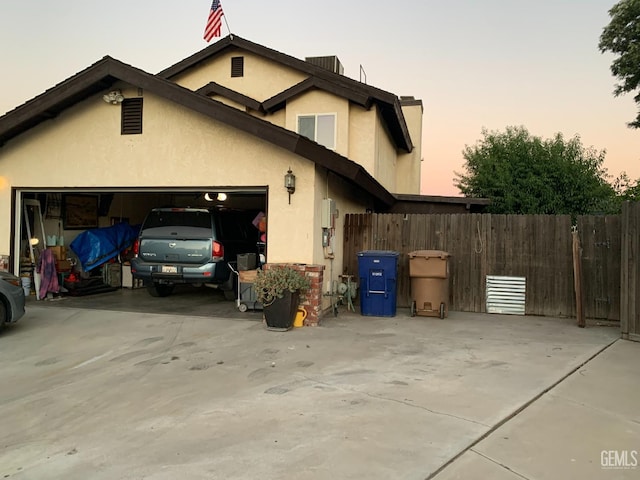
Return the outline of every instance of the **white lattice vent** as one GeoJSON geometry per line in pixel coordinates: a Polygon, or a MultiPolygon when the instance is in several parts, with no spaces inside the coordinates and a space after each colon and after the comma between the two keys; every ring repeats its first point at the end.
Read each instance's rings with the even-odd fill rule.
{"type": "Polygon", "coordinates": [[[488,313],[523,315],[525,314],[526,286],[526,277],[496,276],[487,275],[486,280],[486,309],[488,313]]]}

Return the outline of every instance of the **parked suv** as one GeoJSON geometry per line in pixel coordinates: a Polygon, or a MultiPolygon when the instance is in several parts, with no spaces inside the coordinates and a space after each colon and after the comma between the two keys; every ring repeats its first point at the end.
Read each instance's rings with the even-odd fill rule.
{"type": "Polygon", "coordinates": [[[139,236],[134,245],[134,257],[131,261],[131,270],[134,277],[143,280],[150,294],[157,297],[164,297],[171,294],[176,284],[206,284],[221,288],[225,293],[226,298],[231,300],[236,297],[236,280],[231,273],[228,263],[236,260],[237,254],[257,252],[258,231],[251,223],[257,212],[230,210],[211,210],[200,208],[157,208],[150,211],[142,225],[139,236]]]}

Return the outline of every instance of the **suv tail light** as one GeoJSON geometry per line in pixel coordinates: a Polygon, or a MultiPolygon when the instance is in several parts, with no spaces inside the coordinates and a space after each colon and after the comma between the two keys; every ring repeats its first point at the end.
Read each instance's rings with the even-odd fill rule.
{"type": "Polygon", "coordinates": [[[223,246],[220,242],[216,241],[213,241],[212,246],[212,256],[215,258],[223,258],[224,256],[224,250],[223,246]]]}
{"type": "Polygon", "coordinates": [[[137,257],[139,253],[139,250],[140,242],[138,237],[134,242],[133,245],[133,252],[136,257],[137,257]]]}

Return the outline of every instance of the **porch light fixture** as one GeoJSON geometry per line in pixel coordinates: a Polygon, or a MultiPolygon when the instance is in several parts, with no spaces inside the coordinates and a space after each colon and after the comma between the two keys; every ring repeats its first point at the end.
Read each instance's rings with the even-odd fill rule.
{"type": "Polygon", "coordinates": [[[284,185],[289,195],[289,205],[290,203],[290,199],[291,195],[295,192],[295,176],[292,172],[291,168],[289,167],[288,171],[284,178],[284,185]]]}
{"type": "MultiPolygon", "coordinates": [[[[215,196],[215,200],[223,202],[227,200],[228,197],[226,193],[220,192],[215,196]]],[[[207,193],[204,194],[204,198],[205,200],[210,202],[214,201],[214,199],[211,194],[207,192],[207,193]]]]}
{"type": "Polygon", "coordinates": [[[112,91],[107,94],[103,95],[103,100],[107,103],[109,103],[115,105],[121,104],[123,102],[124,98],[120,90],[116,90],[112,91]]]}

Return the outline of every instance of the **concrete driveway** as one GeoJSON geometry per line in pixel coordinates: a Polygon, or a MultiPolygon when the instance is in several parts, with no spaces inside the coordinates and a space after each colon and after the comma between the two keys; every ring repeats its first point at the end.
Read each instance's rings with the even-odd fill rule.
{"type": "Polygon", "coordinates": [[[452,312],[446,320],[410,316],[402,308],[394,318],[376,318],[344,313],[324,319],[323,325],[278,333],[265,330],[256,311],[242,318],[220,318],[81,309],[30,303],[26,317],[0,336],[0,477],[15,479],[363,479],[424,479],[437,473],[456,472],[442,468],[521,409],[619,338],[618,328],[594,325],[578,330],[573,319],[467,314],[452,312]]]}

